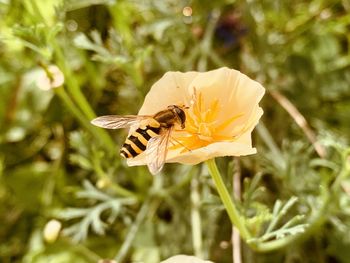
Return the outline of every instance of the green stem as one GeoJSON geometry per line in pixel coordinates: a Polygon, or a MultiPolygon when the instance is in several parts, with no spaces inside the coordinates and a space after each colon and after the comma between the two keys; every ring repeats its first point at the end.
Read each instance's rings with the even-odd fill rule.
{"type": "Polygon", "coordinates": [[[148,213],[149,209],[152,205],[151,205],[156,199],[147,198],[144,202],[136,217],[136,218],[129,231],[126,238],[123,243],[118,253],[115,258],[116,262],[119,263],[124,261],[125,256],[126,256],[135,237],[141,224],[145,219],[148,213]]]}
{"type": "Polygon", "coordinates": [[[83,95],[75,77],[73,75],[67,63],[61,48],[57,42],[57,40],[53,40],[51,44],[52,44],[56,56],[56,60],[59,67],[60,67],[64,74],[66,79],[65,81],[69,92],[74,99],[77,104],[87,118],[92,119],[96,117],[96,116],[86,99],[84,95],[83,95]]]}
{"type": "Polygon", "coordinates": [[[154,176],[152,186],[149,191],[149,193],[141,207],[136,217],[134,222],[131,226],[125,239],[119,251],[115,257],[116,262],[119,263],[124,262],[124,260],[141,225],[145,220],[148,215],[152,215],[152,211],[155,211],[159,205],[161,199],[156,194],[163,186],[163,177],[159,174],[154,176]]]}
{"type": "Polygon", "coordinates": [[[103,137],[104,132],[102,129],[95,127],[90,123],[88,119],[86,119],[82,113],[75,105],[71,99],[63,88],[64,87],[60,87],[54,89],[55,92],[63,102],[69,111],[76,117],[83,127],[87,130],[94,136],[96,140],[100,140],[102,138],[106,138],[103,141],[110,154],[113,155],[115,154],[114,144],[112,140],[110,139],[107,140],[107,137],[103,137]],[[110,143],[107,141],[111,141],[110,143]]]}
{"type": "Polygon", "coordinates": [[[339,186],[340,188],[341,183],[344,179],[350,175],[350,159],[348,159],[350,154],[350,149],[348,149],[341,153],[342,161],[343,165],[341,170],[339,174],[336,178],[334,182],[331,187],[331,189],[334,193],[335,192],[339,191],[339,186]]]}
{"type": "MultiPolygon", "coordinates": [[[[67,64],[67,59],[64,55],[62,49],[59,44],[55,37],[51,37],[49,40],[53,48],[56,59],[57,64],[64,74],[65,78],[65,83],[69,92],[73,99],[80,109],[80,111],[73,102],[69,102],[69,107],[73,113],[92,134],[100,140],[102,140],[107,150],[114,156],[115,150],[113,141],[106,131],[101,129],[91,128],[87,126],[92,126],[90,123],[91,120],[96,117],[94,112],[90,106],[90,105],[81,91],[76,79],[72,73],[71,69],[67,64]],[[84,114],[87,120],[80,116],[84,114]]],[[[46,27],[49,27],[38,7],[37,1],[31,0],[30,2],[33,9],[38,17],[40,21],[46,25],[46,27]]],[[[67,99],[65,99],[65,103],[67,104],[67,99]]]]}
{"type": "Polygon", "coordinates": [[[207,69],[208,60],[208,56],[211,52],[212,42],[213,34],[214,36],[215,27],[220,17],[220,10],[218,9],[214,9],[211,13],[211,18],[210,18],[207,26],[206,29],[203,40],[201,43],[200,47],[200,51],[201,55],[198,62],[198,70],[201,71],[206,71],[207,69]]]}
{"type": "Polygon", "coordinates": [[[94,128],[95,127],[92,127],[88,121],[83,115],[79,109],[75,106],[73,102],[70,98],[66,92],[63,88],[64,87],[60,87],[53,90],[55,91],[55,92],[60,98],[63,102],[67,108],[78,120],[86,129],[90,130],[94,128]]]}
{"type": "MultiPolygon", "coordinates": [[[[96,117],[96,116],[90,105],[83,94],[76,79],[73,75],[71,70],[67,64],[63,52],[56,39],[52,39],[51,41],[56,57],[56,62],[57,64],[64,74],[65,78],[65,84],[70,95],[75,103],[72,103],[71,108],[77,108],[73,111],[81,111],[81,115],[85,117],[86,121],[85,121],[88,126],[92,126],[90,123],[91,120],[96,117]]],[[[92,127],[88,129],[94,136],[103,142],[106,148],[112,155],[115,153],[114,142],[105,130],[92,127]]],[[[81,118],[76,114],[74,115],[81,120],[81,118]]]]}
{"type": "Polygon", "coordinates": [[[232,200],[230,195],[224,183],[216,165],[215,160],[216,159],[211,159],[206,162],[207,165],[210,173],[220,197],[228,214],[232,223],[238,230],[241,236],[244,240],[246,240],[250,238],[250,234],[248,230],[245,225],[244,220],[239,213],[235,205],[232,200]]]}
{"type": "Polygon", "coordinates": [[[70,244],[74,250],[84,256],[88,259],[89,259],[89,262],[100,262],[98,261],[102,258],[101,257],[83,245],[79,244],[70,244]]]}
{"type": "Polygon", "coordinates": [[[192,178],[191,185],[191,216],[192,236],[192,240],[195,256],[201,258],[203,257],[202,244],[202,228],[200,212],[200,199],[199,186],[198,173],[196,173],[196,175],[192,178]]]}

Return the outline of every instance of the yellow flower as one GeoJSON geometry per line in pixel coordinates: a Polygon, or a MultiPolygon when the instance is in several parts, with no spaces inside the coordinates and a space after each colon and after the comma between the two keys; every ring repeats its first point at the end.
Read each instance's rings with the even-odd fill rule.
{"type": "MultiPolygon", "coordinates": [[[[257,82],[237,71],[226,67],[206,72],[168,72],[152,86],[140,110],[138,115],[151,115],[165,109],[170,105],[182,105],[187,106],[185,128],[174,131],[171,136],[171,144],[169,145],[166,162],[177,162],[187,164],[196,164],[215,157],[224,156],[236,156],[247,155],[256,153],[256,149],[252,147],[251,133],[264,112],[258,104],[264,95],[265,89],[257,82]]],[[[147,162],[144,153],[127,161],[129,165],[143,165],[147,162]]]]}

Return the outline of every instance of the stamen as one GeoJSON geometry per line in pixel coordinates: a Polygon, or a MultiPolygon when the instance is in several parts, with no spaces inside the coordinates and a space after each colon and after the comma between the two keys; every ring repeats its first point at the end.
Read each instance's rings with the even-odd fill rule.
{"type": "Polygon", "coordinates": [[[222,130],[224,129],[236,120],[244,115],[245,114],[242,113],[238,114],[230,118],[223,122],[218,126],[217,125],[216,130],[222,130]]]}
{"type": "Polygon", "coordinates": [[[197,90],[194,86],[193,97],[190,102],[190,107],[186,111],[186,120],[185,129],[181,130],[175,130],[172,136],[171,140],[175,141],[170,148],[172,150],[181,149],[181,153],[191,150],[190,151],[206,146],[215,141],[231,141],[235,140],[234,136],[222,134],[222,131],[231,125],[236,120],[244,115],[244,113],[237,114],[221,122],[218,119],[220,111],[220,104],[218,99],[213,99],[209,107],[206,107],[202,93],[197,91],[197,90]]]}
{"type": "Polygon", "coordinates": [[[212,103],[205,117],[205,120],[206,118],[207,122],[211,122],[215,121],[218,115],[219,109],[219,100],[217,99],[215,99],[212,103]]]}

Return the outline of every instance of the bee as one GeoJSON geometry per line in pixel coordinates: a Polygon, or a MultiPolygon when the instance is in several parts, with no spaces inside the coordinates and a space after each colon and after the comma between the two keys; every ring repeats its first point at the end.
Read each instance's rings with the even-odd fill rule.
{"type": "Polygon", "coordinates": [[[146,155],[146,162],[149,169],[152,174],[156,174],[160,172],[164,165],[166,159],[168,147],[172,133],[176,127],[185,128],[186,115],[184,109],[189,108],[184,106],[170,105],[165,109],[153,115],[108,115],[98,117],[91,121],[93,125],[104,128],[111,129],[129,128],[135,125],[139,127],[128,136],[120,151],[120,155],[126,159],[133,158],[144,152],[146,155]]]}

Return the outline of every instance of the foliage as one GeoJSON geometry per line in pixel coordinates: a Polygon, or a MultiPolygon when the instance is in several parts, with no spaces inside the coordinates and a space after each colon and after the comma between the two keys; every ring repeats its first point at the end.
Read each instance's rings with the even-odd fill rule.
{"type": "Polygon", "coordinates": [[[225,66],[237,69],[262,83],[269,90],[263,101],[264,115],[253,139],[259,154],[234,160],[222,157],[218,162],[219,170],[228,175],[224,179],[229,189],[242,184],[241,198],[234,198],[252,236],[242,247],[243,262],[349,262],[350,233],[350,132],[349,45],[350,3],[346,1],[281,1],[192,1],[60,0],[0,0],[0,97],[0,203],[0,262],[95,262],[103,258],[114,258],[120,262],[157,262],[176,254],[192,254],[218,262],[231,262],[231,223],[223,208],[206,168],[199,165],[195,167],[168,164],[160,176],[152,177],[145,167],[127,167],[116,153],[126,134],[122,131],[110,132],[92,126],[89,121],[100,114],[136,114],[151,85],[167,71],[207,70],[225,66]],[[42,234],[45,224],[52,218],[60,219],[64,227],[59,238],[54,244],[45,243],[42,234]],[[40,81],[44,77],[52,81],[55,77],[50,71],[50,65],[56,65],[64,74],[64,85],[56,88],[44,87],[40,81]],[[288,110],[274,92],[283,95],[308,123],[300,122],[300,116],[288,110]],[[181,11],[189,4],[193,11],[192,17],[185,17],[181,11]],[[317,144],[326,150],[326,156],[320,156],[313,148],[317,144]],[[231,174],[239,175],[235,186],[231,174]],[[312,142],[307,132],[317,134],[312,142]]]}

